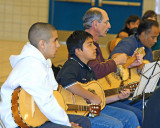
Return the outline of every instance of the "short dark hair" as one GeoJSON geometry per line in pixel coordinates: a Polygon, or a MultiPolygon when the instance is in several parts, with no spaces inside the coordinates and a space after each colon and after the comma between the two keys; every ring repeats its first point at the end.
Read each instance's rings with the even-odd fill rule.
{"type": "Polygon", "coordinates": [[[125,23],[124,28],[128,28],[127,25],[128,24],[131,22],[137,22],[135,21],[140,20],[140,17],[136,15],[130,15],[125,21],[125,23]]]}
{"type": "Polygon", "coordinates": [[[137,34],[139,35],[143,32],[150,32],[150,31],[153,25],[154,26],[158,28],[159,26],[158,22],[153,20],[147,19],[141,21],[139,27],[138,25],[137,34]]]}
{"type": "Polygon", "coordinates": [[[38,22],[36,23],[34,23],[30,28],[28,34],[28,38],[31,44],[37,48],[38,43],[40,40],[44,40],[48,43],[50,39],[51,37],[52,39],[52,34],[51,32],[56,30],[54,26],[48,23],[38,22]]]}
{"type": "Polygon", "coordinates": [[[87,38],[92,38],[93,40],[93,36],[89,33],[85,31],[79,30],[75,31],[68,37],[68,38],[66,42],[68,51],[69,52],[69,56],[71,56],[75,54],[75,49],[79,48],[79,49],[83,50],[83,45],[87,38]]]}
{"type": "Polygon", "coordinates": [[[145,12],[142,18],[142,20],[148,19],[150,16],[151,18],[155,16],[157,19],[157,13],[156,15],[155,11],[151,10],[149,10],[145,12]]]}

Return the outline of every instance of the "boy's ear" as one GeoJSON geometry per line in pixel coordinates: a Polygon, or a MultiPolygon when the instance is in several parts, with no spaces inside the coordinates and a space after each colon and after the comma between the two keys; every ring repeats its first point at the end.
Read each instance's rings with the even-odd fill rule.
{"type": "Polygon", "coordinates": [[[78,55],[83,51],[79,48],[76,48],[75,50],[75,54],[78,55]]]}

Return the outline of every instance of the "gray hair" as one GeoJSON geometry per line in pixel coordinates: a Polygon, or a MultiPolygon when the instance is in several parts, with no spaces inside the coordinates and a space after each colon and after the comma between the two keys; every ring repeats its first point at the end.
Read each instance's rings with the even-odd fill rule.
{"type": "Polygon", "coordinates": [[[92,8],[88,10],[83,17],[83,25],[85,29],[89,29],[92,25],[92,23],[95,19],[96,20],[100,23],[103,19],[103,16],[101,12],[101,9],[97,8],[92,8]]]}

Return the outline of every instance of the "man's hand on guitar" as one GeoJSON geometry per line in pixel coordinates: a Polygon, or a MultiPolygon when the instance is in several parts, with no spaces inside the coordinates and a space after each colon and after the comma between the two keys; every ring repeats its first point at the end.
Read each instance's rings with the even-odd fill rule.
{"type": "Polygon", "coordinates": [[[136,57],[136,60],[127,68],[130,68],[138,66],[142,64],[143,59],[144,55],[142,54],[141,54],[137,53],[139,54],[135,53],[132,55],[136,57]]]}
{"type": "Polygon", "coordinates": [[[117,53],[113,55],[112,58],[115,62],[117,66],[118,65],[122,65],[126,63],[127,59],[127,55],[124,53],[117,53]]]}
{"type": "Polygon", "coordinates": [[[71,123],[71,128],[83,128],[79,126],[79,124],[73,122],[69,122],[71,123]]]}
{"type": "Polygon", "coordinates": [[[118,94],[119,100],[127,98],[130,96],[130,90],[129,89],[125,89],[118,94]]]}

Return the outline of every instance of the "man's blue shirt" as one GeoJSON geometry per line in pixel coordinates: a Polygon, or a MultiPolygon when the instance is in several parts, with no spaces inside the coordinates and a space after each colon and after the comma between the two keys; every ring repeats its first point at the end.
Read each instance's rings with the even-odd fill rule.
{"type": "Polygon", "coordinates": [[[139,39],[137,35],[132,35],[129,37],[125,38],[121,40],[113,50],[110,55],[109,58],[110,59],[113,54],[118,53],[125,53],[129,56],[132,56],[134,52],[137,48],[144,47],[145,49],[145,55],[143,59],[146,60],[144,59],[151,61],[149,62],[153,62],[153,57],[151,48],[148,48],[143,45],[139,39]]]}

